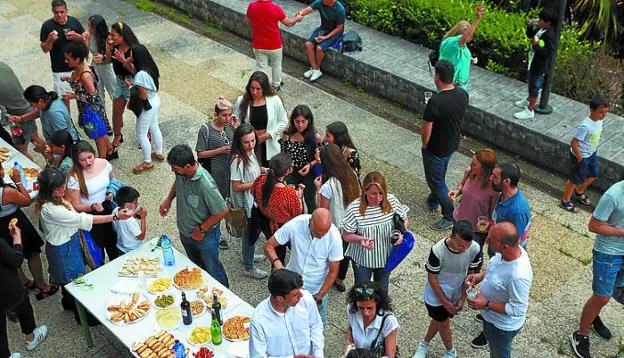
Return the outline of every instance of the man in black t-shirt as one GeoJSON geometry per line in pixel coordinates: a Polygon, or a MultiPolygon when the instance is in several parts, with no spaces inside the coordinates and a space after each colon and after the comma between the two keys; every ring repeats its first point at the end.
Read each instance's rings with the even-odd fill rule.
{"type": "Polygon", "coordinates": [[[443,60],[436,63],[435,70],[435,76],[434,80],[439,92],[433,95],[426,106],[423,118],[422,148],[423,164],[427,183],[431,191],[427,199],[427,204],[432,211],[436,211],[441,205],[443,217],[432,225],[433,230],[446,230],[453,227],[453,214],[454,208],[452,200],[448,198],[448,189],[445,182],[445,178],[448,164],[452,155],[459,147],[461,125],[468,102],[468,95],[466,91],[453,85],[454,68],[451,62],[443,60]]]}
{"type": "MultiPolygon", "coordinates": [[[[54,90],[61,98],[65,93],[72,92],[69,82],[61,80],[62,76],[71,76],[72,69],[64,62],[64,49],[66,45],[72,41],[84,41],[83,34],[85,30],[77,18],[67,15],[67,7],[64,0],[54,0],[51,2],[53,17],[43,23],[40,33],[40,45],[44,53],[50,53],[51,65],[53,74],[54,90]]],[[[68,109],[69,109],[69,101],[64,101],[68,109]]]]}

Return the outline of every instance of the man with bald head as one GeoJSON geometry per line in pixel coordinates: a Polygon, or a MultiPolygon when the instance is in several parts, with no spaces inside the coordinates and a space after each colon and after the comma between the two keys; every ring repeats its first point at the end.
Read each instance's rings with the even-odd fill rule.
{"type": "Polygon", "coordinates": [[[264,251],[269,261],[273,264],[275,269],[286,268],[302,275],[304,288],[313,294],[315,300],[319,306],[319,309],[324,326],[327,325],[326,313],[327,299],[327,293],[332,286],[337,276],[339,268],[339,262],[343,259],[342,240],[339,230],[332,223],[332,217],[328,209],[320,208],[313,211],[312,215],[307,214],[299,215],[281,227],[268,241],[265,246],[264,251]],[[279,245],[284,245],[289,242],[291,243],[291,252],[288,264],[284,265],[277,256],[276,249],[279,245]]]}
{"type": "Polygon", "coordinates": [[[512,345],[513,338],[518,334],[526,319],[529,301],[529,293],[532,283],[533,273],[527,252],[519,244],[518,232],[515,225],[509,222],[496,223],[490,230],[486,241],[495,252],[484,272],[466,276],[466,286],[475,286],[480,283],[480,292],[474,299],[468,298],[468,303],[471,308],[481,311],[483,318],[483,333],[489,342],[490,352],[490,357],[502,358],[511,357],[512,345]]]}

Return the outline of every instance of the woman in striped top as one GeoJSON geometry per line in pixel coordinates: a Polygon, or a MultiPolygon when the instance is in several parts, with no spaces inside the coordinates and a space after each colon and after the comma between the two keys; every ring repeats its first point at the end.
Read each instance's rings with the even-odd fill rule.
{"type": "MultiPolygon", "coordinates": [[[[362,193],[360,198],[352,202],[347,208],[341,224],[344,240],[350,243],[345,254],[352,259],[356,286],[361,283],[370,281],[371,277],[387,291],[389,282],[389,273],[384,271],[384,267],[392,250],[391,240],[394,228],[393,217],[396,212],[404,221],[405,227],[409,227],[409,220],[407,216],[409,209],[406,205],[401,204],[395,196],[388,193],[385,178],[378,172],[371,172],[366,175],[362,183],[362,193]]],[[[399,245],[403,239],[402,235],[393,245],[399,245]]]]}

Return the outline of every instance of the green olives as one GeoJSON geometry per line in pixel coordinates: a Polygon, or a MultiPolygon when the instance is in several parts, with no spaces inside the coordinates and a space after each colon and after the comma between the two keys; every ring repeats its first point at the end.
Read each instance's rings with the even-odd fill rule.
{"type": "Polygon", "coordinates": [[[168,295],[162,295],[157,297],[154,302],[155,305],[160,308],[165,308],[170,306],[173,305],[174,301],[174,297],[171,295],[166,294],[168,295]]]}

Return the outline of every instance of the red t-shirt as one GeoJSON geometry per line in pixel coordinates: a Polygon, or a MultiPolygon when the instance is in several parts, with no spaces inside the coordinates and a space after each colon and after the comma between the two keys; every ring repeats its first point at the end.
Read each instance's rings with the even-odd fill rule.
{"type": "Polygon", "coordinates": [[[249,4],[246,15],[251,22],[252,30],[252,46],[254,49],[269,50],[274,50],[282,48],[282,41],[278,23],[286,17],[286,15],[282,8],[271,1],[262,1],[258,0],[249,4]]]}
{"type": "Polygon", "coordinates": [[[262,205],[262,189],[267,177],[266,175],[260,175],[255,181],[252,189],[252,193],[260,211],[270,220],[270,226],[273,233],[281,226],[302,213],[303,209],[300,201],[297,196],[296,191],[289,187],[274,186],[267,208],[262,205]]]}

